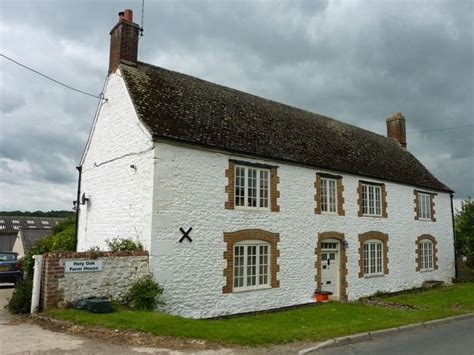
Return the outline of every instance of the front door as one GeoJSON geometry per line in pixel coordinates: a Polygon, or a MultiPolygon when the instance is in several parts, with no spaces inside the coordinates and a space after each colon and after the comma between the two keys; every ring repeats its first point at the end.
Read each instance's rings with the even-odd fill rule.
{"type": "Polygon", "coordinates": [[[332,292],[332,296],[329,297],[332,299],[339,299],[339,251],[338,249],[339,243],[335,241],[331,241],[329,242],[325,241],[322,243],[321,254],[321,291],[327,291],[332,292]]]}

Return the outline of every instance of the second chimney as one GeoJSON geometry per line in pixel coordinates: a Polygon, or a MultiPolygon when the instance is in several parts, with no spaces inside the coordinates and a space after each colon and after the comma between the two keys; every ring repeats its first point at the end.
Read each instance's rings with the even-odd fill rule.
{"type": "Polygon", "coordinates": [[[395,113],[390,116],[386,118],[387,130],[387,137],[391,138],[397,141],[402,147],[406,149],[407,145],[406,138],[405,117],[400,113],[395,113]]]}
{"type": "Polygon", "coordinates": [[[111,38],[110,47],[109,68],[108,72],[109,74],[115,71],[121,62],[126,64],[135,66],[137,62],[139,33],[140,28],[138,24],[133,23],[133,10],[127,9],[119,13],[119,21],[113,28],[110,33],[111,38]]]}

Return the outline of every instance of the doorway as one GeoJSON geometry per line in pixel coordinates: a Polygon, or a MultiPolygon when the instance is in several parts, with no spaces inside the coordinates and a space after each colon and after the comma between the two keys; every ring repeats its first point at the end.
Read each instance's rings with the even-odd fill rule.
{"type": "Polygon", "coordinates": [[[330,296],[330,299],[339,300],[340,268],[340,263],[339,248],[340,244],[338,240],[328,239],[321,242],[321,264],[321,284],[320,289],[323,291],[327,291],[332,292],[332,296],[330,296]]]}

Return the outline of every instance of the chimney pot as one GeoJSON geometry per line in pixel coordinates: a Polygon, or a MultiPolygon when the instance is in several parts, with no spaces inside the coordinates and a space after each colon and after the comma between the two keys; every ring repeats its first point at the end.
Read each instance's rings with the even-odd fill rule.
{"type": "Polygon", "coordinates": [[[125,9],[124,12],[123,19],[130,22],[133,22],[133,11],[130,9],[125,9]]]}
{"type": "Polygon", "coordinates": [[[386,118],[387,130],[387,137],[395,140],[399,143],[401,147],[405,148],[407,147],[406,136],[406,132],[405,117],[399,112],[393,114],[386,118]]]}

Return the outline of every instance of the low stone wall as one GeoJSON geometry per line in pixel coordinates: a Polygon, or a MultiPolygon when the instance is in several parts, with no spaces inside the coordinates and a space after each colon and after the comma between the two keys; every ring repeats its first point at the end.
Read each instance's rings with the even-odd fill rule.
{"type": "Polygon", "coordinates": [[[131,283],[149,273],[148,252],[144,251],[122,252],[78,252],[56,253],[45,253],[44,258],[41,295],[41,305],[43,309],[61,307],[71,302],[88,297],[105,297],[115,300],[122,300],[131,283]],[[65,262],[92,261],[102,262],[102,271],[65,272],[65,262]]]}

